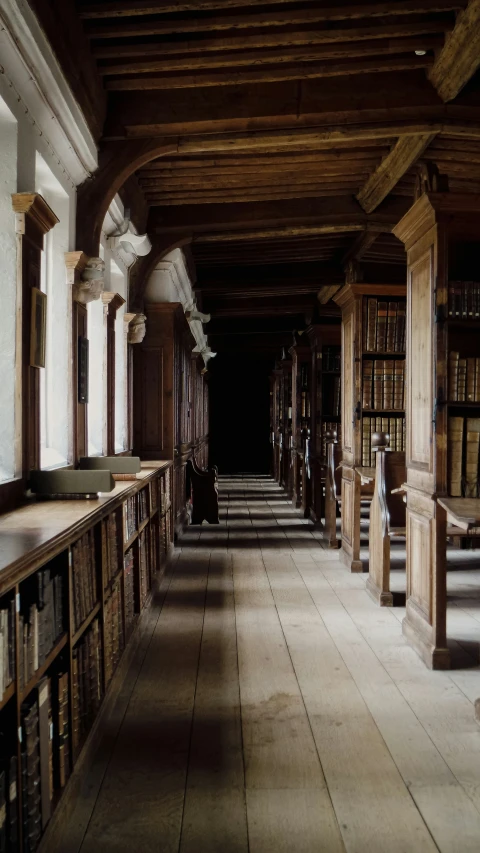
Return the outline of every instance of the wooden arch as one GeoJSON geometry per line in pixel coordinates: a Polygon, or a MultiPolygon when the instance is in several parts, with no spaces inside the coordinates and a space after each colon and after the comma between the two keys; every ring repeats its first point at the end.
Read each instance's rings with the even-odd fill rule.
{"type": "Polygon", "coordinates": [[[132,140],[126,143],[109,143],[101,152],[99,168],[92,178],[87,181],[79,188],[77,200],[77,246],[89,256],[98,257],[102,225],[110,204],[118,191],[129,177],[139,168],[157,157],[177,152],[177,139],[167,140],[162,138],[151,140],[132,140]]]}

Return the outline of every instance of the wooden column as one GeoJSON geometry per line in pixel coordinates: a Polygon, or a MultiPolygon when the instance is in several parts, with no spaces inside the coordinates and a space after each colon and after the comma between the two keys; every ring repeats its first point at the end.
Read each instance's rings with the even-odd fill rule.
{"type": "MultiPolygon", "coordinates": [[[[407,490],[406,532],[407,538],[407,591],[406,614],[403,624],[404,634],[429,666],[435,669],[449,668],[450,661],[446,632],[446,513],[437,502],[437,496],[448,495],[448,452],[447,435],[451,390],[448,386],[447,367],[449,349],[469,348],[468,355],[479,353],[477,320],[448,316],[449,281],[466,288],[478,279],[478,243],[480,239],[480,196],[442,192],[425,192],[395,228],[393,233],[406,244],[408,264],[407,293],[407,444],[406,448],[407,490]]],[[[465,414],[454,401],[451,414],[456,416],[465,414]]]]}
{"type": "Polygon", "coordinates": [[[26,479],[30,470],[40,468],[40,368],[31,366],[30,351],[33,319],[32,314],[32,288],[41,289],[41,254],[44,244],[44,235],[49,232],[59,220],[44,199],[37,193],[17,193],[12,196],[12,204],[16,217],[17,249],[17,338],[21,351],[21,381],[17,390],[16,405],[17,464],[22,473],[22,478],[26,479]]]}
{"type": "Polygon", "coordinates": [[[115,322],[117,309],[125,303],[125,299],[118,294],[113,292],[104,291],[101,296],[104,310],[104,345],[103,368],[104,383],[103,387],[104,395],[104,405],[103,438],[102,442],[104,455],[115,455],[115,322]]]}
{"type": "Polygon", "coordinates": [[[88,339],[88,328],[87,309],[81,294],[81,276],[86,266],[88,258],[82,251],[65,253],[65,260],[67,275],[67,285],[72,288],[72,335],[73,395],[73,459],[75,465],[81,456],[88,456],[88,432],[87,403],[79,401],[79,371],[80,339],[88,339]]]}
{"type": "Polygon", "coordinates": [[[125,312],[123,317],[124,321],[124,338],[123,342],[124,350],[124,356],[126,368],[126,379],[124,393],[125,421],[127,428],[127,448],[131,451],[133,444],[133,356],[132,345],[141,343],[145,337],[146,329],[146,317],[144,314],[129,312],[125,312]]]}

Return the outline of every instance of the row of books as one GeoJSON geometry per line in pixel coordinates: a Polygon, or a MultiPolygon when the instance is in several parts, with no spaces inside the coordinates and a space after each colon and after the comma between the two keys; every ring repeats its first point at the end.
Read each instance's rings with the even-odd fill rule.
{"type": "Polygon", "coordinates": [[[480,283],[468,281],[450,281],[448,288],[448,316],[453,318],[472,319],[480,317],[480,283]]]}
{"type": "Polygon", "coordinates": [[[0,610],[0,700],[2,699],[8,686],[14,681],[15,677],[15,599],[11,597],[8,608],[5,607],[0,610]]]}
{"type": "Polygon", "coordinates": [[[134,576],[134,554],[131,547],[124,556],[124,602],[125,624],[125,631],[127,638],[133,624],[135,616],[134,576]]]}
{"type": "Polygon", "coordinates": [[[394,353],[405,351],[405,328],[406,302],[386,301],[371,298],[364,298],[363,303],[364,348],[367,352],[394,353]]]}
{"type": "Polygon", "coordinates": [[[375,453],[372,448],[371,436],[376,432],[382,432],[387,433],[390,437],[389,446],[391,451],[405,451],[405,418],[401,417],[364,417],[362,423],[362,465],[366,467],[371,467],[375,466],[375,453]]]}
{"type": "Polygon", "coordinates": [[[1,741],[0,776],[0,850],[9,853],[19,853],[18,805],[18,765],[16,751],[16,744],[14,745],[3,735],[1,741]]]}
{"type": "Polygon", "coordinates": [[[72,721],[72,742],[73,752],[76,756],[83,738],[88,732],[100,705],[102,694],[102,678],[101,667],[102,661],[101,636],[98,619],[95,619],[79,643],[73,650],[72,659],[72,686],[73,698],[72,721]]]}
{"type": "Polygon", "coordinates": [[[341,424],[337,422],[323,421],[321,427],[321,451],[322,459],[326,460],[327,456],[327,432],[335,432],[337,435],[337,443],[341,445],[341,424]]]}
{"type": "Polygon", "coordinates": [[[405,360],[365,360],[363,364],[363,376],[362,409],[367,410],[400,410],[404,409],[405,360]]]}
{"type": "MultiPolygon", "coordinates": [[[[64,591],[63,587],[64,581],[61,574],[57,574],[51,577],[49,568],[36,572],[35,600],[29,605],[25,605],[22,594],[20,599],[19,634],[22,643],[19,658],[19,682],[22,690],[38,669],[43,665],[58,639],[64,630],[64,591]]],[[[14,668],[14,643],[10,647],[11,662],[10,669],[14,668]]],[[[13,614],[9,618],[14,621],[13,614]]]]}
{"type": "Polygon", "coordinates": [[[148,499],[148,488],[143,488],[138,494],[138,500],[139,522],[140,524],[146,520],[149,516],[148,499]]]}
{"type": "Polygon", "coordinates": [[[126,499],[123,505],[124,533],[124,541],[128,542],[137,530],[136,509],[136,503],[135,494],[126,499]]]}
{"type": "Polygon", "coordinates": [[[145,601],[147,597],[150,584],[150,578],[149,561],[148,548],[147,531],[145,530],[140,534],[138,543],[139,555],[140,594],[140,609],[144,606],[145,601]]]}
{"type": "Polygon", "coordinates": [[[322,371],[336,371],[340,372],[341,368],[341,350],[340,346],[327,346],[322,348],[322,371]]]}
{"type": "Polygon", "coordinates": [[[171,508],[165,513],[167,514],[161,516],[160,521],[160,544],[162,559],[169,553],[171,539],[170,534],[172,522],[171,513],[171,508]]]}
{"type": "Polygon", "coordinates": [[[159,488],[158,483],[154,481],[150,483],[150,502],[152,514],[158,506],[158,502],[159,488]]]}
{"type": "MultiPolygon", "coordinates": [[[[324,411],[329,413],[330,417],[339,417],[341,409],[341,380],[340,376],[329,377],[330,381],[323,389],[323,401],[324,411]]],[[[321,418],[321,414],[318,412],[317,419],[321,418]]]]}
{"type": "Polygon", "coordinates": [[[98,600],[94,533],[93,528],[83,535],[72,547],[73,593],[74,615],[74,626],[76,631],[91,612],[98,600]]]}
{"type": "Polygon", "coordinates": [[[105,658],[105,684],[108,686],[120,658],[124,645],[122,605],[122,589],[120,579],[113,582],[109,598],[105,601],[104,610],[104,636],[105,658]]]}
{"type": "Polygon", "coordinates": [[[165,513],[171,504],[171,495],[170,474],[170,470],[167,470],[164,477],[159,477],[160,493],[160,509],[161,513],[165,513]]]}
{"type": "Polygon", "coordinates": [[[116,512],[109,515],[102,523],[103,528],[102,535],[103,564],[105,568],[105,587],[107,587],[118,573],[120,568],[119,557],[118,517],[116,512]]]}
{"type": "Polygon", "coordinates": [[[480,358],[460,358],[460,353],[452,350],[449,354],[449,374],[448,378],[449,396],[449,401],[459,401],[480,402],[480,358]]]}
{"type": "Polygon", "coordinates": [[[480,418],[449,417],[447,432],[447,486],[449,494],[454,497],[461,497],[476,498],[480,496],[479,478],[480,418]]]}
{"type": "MultiPolygon", "coordinates": [[[[21,705],[21,766],[23,853],[35,853],[42,834],[51,816],[53,792],[64,787],[70,772],[70,745],[68,717],[68,699],[69,687],[68,674],[63,672],[44,678],[38,683],[37,689],[30,699],[21,705]]],[[[18,844],[17,786],[18,778],[16,759],[13,755],[3,767],[0,776],[0,795],[5,804],[0,811],[1,816],[6,818],[8,829],[5,835],[9,840],[4,849],[10,853],[19,849],[18,844]]]]}

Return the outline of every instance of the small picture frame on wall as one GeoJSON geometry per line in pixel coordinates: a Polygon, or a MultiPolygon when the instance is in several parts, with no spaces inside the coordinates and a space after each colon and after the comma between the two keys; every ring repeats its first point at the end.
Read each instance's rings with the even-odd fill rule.
{"type": "Polygon", "coordinates": [[[45,368],[46,335],[47,301],[47,295],[36,287],[31,287],[31,324],[30,347],[30,366],[38,368],[45,368]]]}
{"type": "Polygon", "coordinates": [[[88,403],[88,387],[89,365],[89,340],[85,337],[79,335],[78,342],[78,403],[88,403]]]}

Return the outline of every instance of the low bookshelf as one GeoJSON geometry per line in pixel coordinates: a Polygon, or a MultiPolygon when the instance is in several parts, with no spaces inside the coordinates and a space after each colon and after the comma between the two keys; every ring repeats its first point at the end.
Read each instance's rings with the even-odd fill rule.
{"type": "Polygon", "coordinates": [[[4,821],[1,827],[3,849],[35,853],[84,745],[138,617],[145,606],[155,578],[164,569],[172,547],[171,462],[148,463],[134,481],[118,483],[112,493],[89,501],[34,501],[0,518],[0,537],[3,545],[0,560],[0,800],[4,821]]]}

